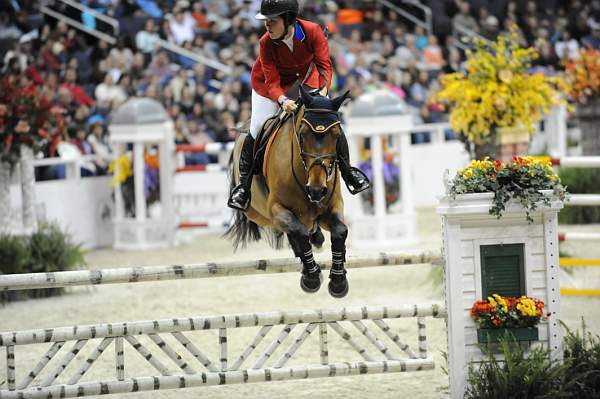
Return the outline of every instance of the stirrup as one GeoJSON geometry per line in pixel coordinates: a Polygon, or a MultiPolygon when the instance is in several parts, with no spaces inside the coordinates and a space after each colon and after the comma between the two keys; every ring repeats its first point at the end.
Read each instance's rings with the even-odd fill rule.
{"type": "Polygon", "coordinates": [[[357,168],[350,167],[347,176],[345,176],[349,178],[344,178],[344,181],[350,193],[354,195],[359,193],[371,187],[370,181],[364,172],[357,168]],[[347,180],[354,180],[354,174],[357,174],[361,176],[363,181],[363,184],[356,187],[350,184],[347,180]]]}
{"type": "Polygon", "coordinates": [[[249,190],[248,193],[247,198],[244,203],[240,203],[234,200],[236,194],[239,196],[243,194],[239,194],[240,190],[247,189],[242,185],[240,184],[234,188],[231,193],[228,200],[227,204],[230,208],[244,212],[248,211],[251,201],[251,196],[249,190]]]}

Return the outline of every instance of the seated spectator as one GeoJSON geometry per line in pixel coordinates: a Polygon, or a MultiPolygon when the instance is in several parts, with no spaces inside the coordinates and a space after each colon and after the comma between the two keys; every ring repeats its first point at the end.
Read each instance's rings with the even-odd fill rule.
{"type": "Polygon", "coordinates": [[[560,38],[555,44],[554,49],[557,56],[560,60],[578,59],[579,55],[579,45],[577,41],[571,37],[571,35],[569,31],[565,29],[560,34],[560,38]]]}
{"type": "Polygon", "coordinates": [[[123,88],[115,84],[111,73],[106,73],[104,77],[103,82],[96,87],[95,92],[95,96],[97,101],[102,104],[106,106],[111,103],[117,101],[115,102],[123,103],[127,98],[127,94],[123,90],[123,88]]]}
{"type": "MultiPolygon", "coordinates": [[[[194,30],[196,26],[196,21],[189,12],[185,11],[181,6],[176,6],[173,10],[173,15],[168,18],[170,30],[174,41],[177,45],[180,45],[187,41],[191,42],[194,38],[194,30]]],[[[185,4],[190,4],[186,0],[185,4]]],[[[178,4],[183,2],[180,0],[178,4]]]]}
{"type": "Polygon", "coordinates": [[[459,8],[459,13],[455,15],[452,19],[452,26],[454,31],[460,31],[461,27],[477,32],[479,30],[479,26],[475,18],[471,15],[470,10],[470,5],[468,1],[465,0],[458,2],[459,8]]]}
{"type": "Polygon", "coordinates": [[[109,144],[108,135],[104,123],[104,118],[97,115],[88,118],[88,129],[89,133],[86,139],[86,141],[91,145],[94,156],[94,163],[96,167],[97,175],[107,175],[108,163],[111,157],[112,150],[109,144]]]}
{"type": "Polygon", "coordinates": [[[428,43],[428,38],[423,27],[421,26],[416,26],[414,36],[415,34],[415,47],[420,51],[418,52],[423,52],[426,47],[427,47],[428,43]]]}
{"type": "Polygon", "coordinates": [[[135,37],[135,41],[137,49],[144,55],[145,65],[147,65],[150,61],[153,53],[157,47],[157,43],[160,38],[156,32],[155,24],[153,19],[147,19],[144,25],[144,29],[138,32],[135,37]]]}
{"type": "Polygon", "coordinates": [[[600,22],[597,22],[593,19],[591,19],[588,25],[590,25],[591,33],[585,36],[582,40],[583,44],[587,47],[592,48],[596,50],[600,50],[600,22]]]}
{"type": "Polygon", "coordinates": [[[439,47],[437,37],[434,35],[430,35],[428,40],[428,44],[423,51],[423,57],[427,65],[432,66],[437,68],[441,68],[444,63],[442,52],[441,48],[439,47]]]}
{"type": "Polygon", "coordinates": [[[87,95],[84,90],[82,86],[78,84],[77,79],[77,73],[75,69],[71,68],[66,70],[64,82],[61,86],[63,88],[67,88],[70,92],[74,101],[78,104],[89,106],[94,105],[94,100],[87,95]]]}
{"type": "Polygon", "coordinates": [[[410,34],[406,34],[404,37],[404,43],[402,44],[396,49],[395,56],[399,66],[402,68],[406,68],[410,64],[416,62],[419,58],[419,54],[418,50],[415,45],[415,39],[414,35],[410,34]]]}

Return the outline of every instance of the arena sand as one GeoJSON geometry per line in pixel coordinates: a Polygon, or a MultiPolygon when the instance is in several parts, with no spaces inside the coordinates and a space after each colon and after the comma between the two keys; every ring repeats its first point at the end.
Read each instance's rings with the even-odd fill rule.
{"type": "MultiPolygon", "coordinates": [[[[315,295],[306,295],[299,289],[298,274],[287,274],[248,276],[75,288],[69,289],[68,294],[55,298],[23,301],[0,307],[0,331],[109,322],[277,310],[332,308],[348,306],[380,305],[443,302],[442,286],[435,282],[436,267],[428,265],[407,266],[351,270],[348,274],[351,286],[349,295],[343,299],[332,299],[325,286],[315,295]]],[[[370,375],[173,390],[109,396],[136,398],[296,398],[435,398],[446,397],[447,378],[441,369],[445,365],[442,353],[447,350],[444,320],[427,318],[427,333],[429,351],[435,357],[436,369],[422,372],[370,375]]],[[[230,243],[216,234],[196,236],[191,242],[169,250],[130,252],[100,250],[88,252],[85,257],[89,268],[99,268],[173,264],[288,257],[293,256],[288,248],[276,252],[263,243],[254,244],[234,254],[230,243]]],[[[580,328],[582,316],[591,331],[600,333],[600,298],[562,298],[562,320],[571,328],[580,328]]],[[[423,239],[412,251],[439,251],[441,247],[440,221],[433,208],[418,211],[419,236],[423,239]]],[[[34,345],[17,351],[18,381],[24,376],[46,350],[46,345],[34,345]]],[[[361,361],[361,357],[330,330],[330,361],[361,361]]],[[[126,376],[153,375],[157,372],[126,344],[126,376]]],[[[600,258],[600,242],[568,242],[561,245],[561,250],[577,257],[600,258]]],[[[254,336],[256,329],[229,330],[229,356],[231,363],[254,336]]],[[[319,363],[318,335],[314,332],[289,364],[319,363]]],[[[416,349],[416,319],[391,322],[405,341],[416,349]]],[[[196,338],[204,341],[198,344],[214,362],[218,357],[217,333],[204,333],[196,338]]],[[[112,345],[82,381],[100,378],[99,367],[109,370],[114,369],[112,345]]],[[[579,270],[571,276],[586,286],[600,287],[600,274],[595,270],[579,270]]],[[[5,388],[6,364],[4,354],[0,358],[0,388],[5,388]]],[[[600,226],[571,226],[565,231],[599,231],[600,226]]],[[[74,361],[64,373],[68,378],[78,362],[74,361]]],[[[329,244],[317,256],[329,256],[329,244]]],[[[197,371],[204,371],[201,365],[191,361],[197,371]]],[[[274,328],[268,337],[274,337],[281,330],[274,328]]],[[[289,336],[282,346],[285,350],[292,340],[289,336]]],[[[349,249],[348,255],[359,255],[360,252],[349,249]]],[[[165,360],[172,370],[176,366],[165,360]]],[[[77,359],[87,355],[83,350],[77,359]]],[[[290,336],[300,334],[296,329],[290,336]]]]}

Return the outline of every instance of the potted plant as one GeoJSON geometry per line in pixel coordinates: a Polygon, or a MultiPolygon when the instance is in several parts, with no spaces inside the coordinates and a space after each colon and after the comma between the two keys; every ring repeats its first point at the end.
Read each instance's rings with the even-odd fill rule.
{"type": "Polygon", "coordinates": [[[538,339],[538,331],[537,326],[540,321],[548,318],[544,313],[544,302],[535,298],[524,296],[518,298],[508,297],[504,297],[494,293],[493,295],[484,300],[479,300],[474,303],[471,309],[471,317],[478,326],[478,342],[483,343],[489,343],[498,342],[508,334],[514,341],[533,341],[538,339]]]}
{"type": "Polygon", "coordinates": [[[431,98],[435,101],[441,101],[450,106],[450,122],[453,130],[465,144],[473,159],[482,159],[487,156],[506,162],[514,155],[526,155],[530,136],[536,129],[536,124],[551,106],[563,103],[560,93],[565,83],[559,78],[547,77],[540,73],[532,74],[528,72],[538,54],[534,48],[522,48],[519,44],[519,36],[514,28],[508,33],[500,35],[497,41],[488,46],[487,42],[475,40],[476,48],[474,52],[467,52],[468,57],[466,74],[459,72],[443,75],[441,79],[442,89],[431,98]]]}
{"type": "Polygon", "coordinates": [[[21,181],[23,204],[23,227],[32,233],[37,227],[35,215],[34,185],[35,181],[32,161],[35,153],[41,150],[47,145],[57,145],[65,126],[65,122],[62,116],[62,109],[52,106],[50,100],[40,93],[38,87],[25,77],[18,78],[12,75],[0,79],[0,227],[10,226],[10,218],[11,214],[9,193],[10,177],[15,166],[20,163],[21,181]]]}
{"type": "Polygon", "coordinates": [[[581,131],[581,144],[583,155],[600,155],[600,52],[590,47],[590,49],[581,49],[579,53],[579,58],[566,61],[565,67],[565,76],[564,78],[568,88],[568,93],[572,100],[577,103],[577,115],[579,120],[581,131]]]}
{"type": "Polygon", "coordinates": [[[526,217],[529,222],[533,221],[530,213],[536,209],[540,204],[549,205],[552,197],[563,201],[566,196],[566,190],[561,184],[559,176],[555,174],[549,160],[541,157],[522,157],[514,156],[509,163],[503,163],[497,160],[491,160],[487,157],[483,160],[474,160],[465,168],[458,170],[456,176],[449,182],[448,193],[452,199],[456,199],[458,195],[476,193],[490,193],[493,198],[489,213],[500,218],[507,205],[511,201],[517,201],[526,211],[526,217]]]}

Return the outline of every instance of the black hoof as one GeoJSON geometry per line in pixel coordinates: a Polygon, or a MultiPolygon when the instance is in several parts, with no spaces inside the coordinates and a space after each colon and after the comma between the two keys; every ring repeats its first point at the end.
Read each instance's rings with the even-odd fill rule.
{"type": "Polygon", "coordinates": [[[320,268],[316,272],[308,273],[303,271],[301,275],[300,284],[302,290],[308,293],[316,293],[320,288],[323,278],[320,268]]]}
{"type": "Polygon", "coordinates": [[[338,274],[330,273],[329,277],[330,281],[328,285],[328,289],[329,293],[332,297],[338,298],[342,298],[346,296],[349,290],[349,285],[346,276],[346,271],[344,270],[342,274],[338,274]]]}

